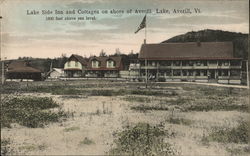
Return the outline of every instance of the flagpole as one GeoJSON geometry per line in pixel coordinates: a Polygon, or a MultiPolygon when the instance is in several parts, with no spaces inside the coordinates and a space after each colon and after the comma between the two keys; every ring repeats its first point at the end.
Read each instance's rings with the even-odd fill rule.
{"type": "MultiPolygon", "coordinates": [[[[146,75],[145,73],[146,78],[145,80],[146,86],[147,89],[148,77],[148,72],[147,67],[148,65],[146,57],[145,59],[145,69],[146,75]]],[[[145,22],[145,35],[144,42],[145,46],[146,46],[147,32],[147,19],[145,22]]],[[[146,18],[146,15],[145,16],[146,18]]],[[[146,48],[146,47],[145,47],[145,48],[146,48]]]]}

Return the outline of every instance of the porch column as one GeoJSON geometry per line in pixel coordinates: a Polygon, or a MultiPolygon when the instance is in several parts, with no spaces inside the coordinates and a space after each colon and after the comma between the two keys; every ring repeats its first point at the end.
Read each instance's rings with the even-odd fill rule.
{"type": "Polygon", "coordinates": [[[158,82],[159,74],[159,61],[157,61],[157,69],[156,78],[158,82]]]}

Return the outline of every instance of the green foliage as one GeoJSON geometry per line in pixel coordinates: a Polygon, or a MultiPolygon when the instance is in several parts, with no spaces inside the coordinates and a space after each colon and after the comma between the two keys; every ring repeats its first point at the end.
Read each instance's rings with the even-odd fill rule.
{"type": "Polygon", "coordinates": [[[95,142],[87,137],[85,137],[84,140],[79,143],[79,145],[88,145],[95,144],[95,142]]]}
{"type": "Polygon", "coordinates": [[[212,133],[207,136],[203,136],[203,140],[213,141],[225,143],[248,143],[249,136],[248,133],[249,125],[245,122],[240,122],[239,126],[229,129],[231,128],[221,127],[223,128],[219,127],[220,128],[216,127],[214,128],[212,133]]]}
{"type": "Polygon", "coordinates": [[[70,128],[66,128],[65,127],[64,132],[68,132],[73,131],[80,130],[80,127],[68,127],[70,128]]]}
{"type": "Polygon", "coordinates": [[[67,115],[67,114],[60,110],[56,112],[53,112],[46,109],[54,108],[59,106],[56,102],[51,99],[53,98],[41,97],[13,97],[8,100],[4,101],[3,101],[2,105],[1,114],[1,126],[6,127],[10,127],[10,124],[15,122],[20,124],[31,128],[42,127],[50,122],[58,122],[60,118],[68,116],[67,115]]]}
{"type": "Polygon", "coordinates": [[[173,124],[177,124],[190,125],[192,124],[192,121],[188,119],[180,118],[176,118],[170,117],[167,121],[173,124]]]}
{"type": "Polygon", "coordinates": [[[131,102],[144,102],[148,103],[151,102],[151,98],[145,97],[131,96],[127,96],[123,98],[123,100],[131,102]]]}
{"type": "Polygon", "coordinates": [[[134,155],[138,156],[151,155],[173,155],[178,154],[170,144],[163,141],[165,137],[169,137],[169,132],[165,130],[164,131],[163,126],[157,125],[159,126],[150,126],[149,124],[145,123],[138,123],[137,125],[133,127],[129,127],[122,131],[117,134],[117,138],[115,141],[116,147],[111,149],[108,154],[115,155],[134,155]]]}
{"type": "Polygon", "coordinates": [[[11,142],[10,139],[5,139],[1,138],[1,156],[13,155],[15,153],[14,149],[10,146],[11,142]]]}
{"type": "Polygon", "coordinates": [[[176,96],[177,94],[176,92],[172,91],[162,91],[148,90],[132,90],[131,89],[130,94],[140,95],[155,96],[176,96]]]}
{"type": "Polygon", "coordinates": [[[183,108],[184,111],[209,111],[213,110],[216,111],[223,110],[230,111],[234,110],[243,111],[248,111],[248,107],[246,102],[242,101],[241,103],[239,100],[239,98],[233,96],[229,97],[214,95],[212,96],[204,96],[199,99],[194,99],[192,100],[192,104],[186,104],[183,108]]]}
{"type": "Polygon", "coordinates": [[[132,106],[131,109],[139,111],[143,111],[144,112],[150,110],[168,110],[168,107],[160,105],[160,106],[155,105],[155,106],[144,105],[141,105],[137,106],[132,106]]]}

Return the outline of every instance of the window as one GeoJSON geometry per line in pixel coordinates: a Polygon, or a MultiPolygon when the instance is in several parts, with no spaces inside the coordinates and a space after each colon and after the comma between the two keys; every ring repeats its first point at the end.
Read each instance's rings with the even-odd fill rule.
{"type": "Polygon", "coordinates": [[[181,76],[181,70],[174,70],[173,72],[173,76],[181,76]]]}
{"type": "Polygon", "coordinates": [[[67,66],[70,67],[70,62],[67,62],[67,66]]]}
{"type": "Polygon", "coordinates": [[[79,63],[77,61],[76,63],[75,61],[75,65],[77,68],[79,63]]]}
{"type": "Polygon", "coordinates": [[[114,68],[115,66],[115,62],[111,60],[108,60],[107,63],[107,68],[114,68]]]}
{"type": "Polygon", "coordinates": [[[92,63],[92,68],[99,68],[100,64],[99,61],[95,60],[93,60],[92,63]]]}

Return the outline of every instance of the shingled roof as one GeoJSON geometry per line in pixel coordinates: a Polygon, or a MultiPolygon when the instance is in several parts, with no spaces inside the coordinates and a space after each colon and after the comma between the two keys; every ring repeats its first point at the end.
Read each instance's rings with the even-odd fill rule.
{"type": "Polygon", "coordinates": [[[72,54],[69,59],[73,57],[75,57],[82,65],[86,66],[88,62],[88,59],[87,58],[83,58],[82,56],[76,54],[72,54]]]}
{"type": "Polygon", "coordinates": [[[234,58],[233,55],[233,46],[232,42],[189,42],[185,43],[171,43],[149,44],[143,44],[141,47],[140,53],[139,55],[139,59],[149,59],[154,60],[152,59],[163,60],[175,60],[194,59],[192,60],[199,59],[240,59],[238,58],[234,58]]]}
{"type": "Polygon", "coordinates": [[[121,69],[122,67],[122,57],[120,56],[112,56],[106,57],[108,56],[105,56],[101,57],[91,57],[89,60],[87,68],[89,70],[112,70],[109,68],[107,68],[107,61],[110,59],[114,61],[115,63],[115,68],[112,69],[114,70],[121,69]],[[92,60],[96,60],[100,62],[101,63],[99,68],[92,68],[92,60]]]}
{"type": "Polygon", "coordinates": [[[26,61],[12,61],[8,66],[8,71],[6,72],[11,73],[41,73],[41,71],[40,70],[30,66],[29,65],[26,61]]]}

